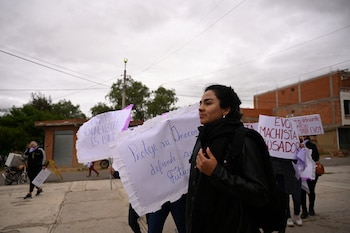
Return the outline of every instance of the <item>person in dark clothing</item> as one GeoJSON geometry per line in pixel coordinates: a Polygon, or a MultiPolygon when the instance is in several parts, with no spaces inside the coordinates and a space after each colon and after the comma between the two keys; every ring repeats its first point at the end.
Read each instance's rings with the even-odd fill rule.
{"type": "Polygon", "coordinates": [[[174,202],[167,202],[162,205],[161,209],[155,212],[151,213],[148,214],[148,233],[161,233],[163,232],[164,224],[170,212],[172,216],[177,229],[177,233],[186,233],[185,213],[186,211],[186,195],[182,195],[180,199],[174,202]]]}
{"type": "MultiPolygon", "coordinates": [[[[128,222],[128,223],[130,227],[134,233],[141,233],[140,224],[139,226],[138,220],[140,217],[137,213],[133,208],[129,202],[128,222]]],[[[110,173],[114,178],[119,179],[120,179],[120,176],[118,171],[114,170],[112,166],[109,166],[108,169],[110,173]]],[[[148,221],[149,215],[147,214],[146,213],[146,219],[148,223],[148,221]]]]}
{"type": "MultiPolygon", "coordinates": [[[[301,218],[304,219],[308,217],[308,215],[313,216],[315,215],[314,207],[316,195],[315,192],[315,187],[318,180],[318,176],[319,175],[315,174],[315,178],[314,180],[308,179],[307,182],[309,189],[309,195],[308,193],[309,201],[309,210],[308,212],[306,201],[307,192],[303,189],[301,191],[301,199],[302,211],[301,218]]],[[[307,148],[312,150],[311,158],[316,162],[319,161],[319,153],[316,145],[310,141],[310,136],[305,136],[307,137],[302,138],[301,144],[304,144],[307,148]]]]}
{"type": "MultiPolygon", "coordinates": [[[[282,197],[285,202],[285,207],[287,215],[287,226],[294,226],[294,223],[300,226],[302,222],[299,215],[300,213],[300,207],[301,199],[300,201],[301,180],[298,181],[295,176],[295,172],[294,168],[292,164],[294,160],[272,157],[271,156],[271,160],[278,187],[284,196],[282,197]],[[291,216],[290,205],[290,195],[292,196],[293,203],[294,217],[291,216]]],[[[285,232],[285,228],[278,231],[281,232],[285,232]]]]}
{"type": "Polygon", "coordinates": [[[190,160],[191,165],[186,210],[186,227],[187,233],[226,233],[243,232],[248,233],[255,232],[260,232],[249,211],[251,206],[261,206],[266,204],[268,200],[268,186],[262,161],[261,151],[255,140],[248,135],[245,137],[242,155],[238,161],[227,160],[231,158],[230,154],[229,145],[232,144],[235,129],[242,126],[240,108],[241,101],[237,95],[231,87],[220,85],[211,85],[206,88],[199,105],[199,114],[201,126],[199,128],[199,135],[190,160]],[[240,169],[240,173],[236,174],[231,172],[233,166],[236,166],[235,161],[240,169]]]}
{"type": "Polygon", "coordinates": [[[28,146],[24,154],[26,160],[27,172],[30,182],[29,193],[23,199],[32,198],[32,193],[35,187],[37,188],[36,196],[43,192],[43,189],[34,185],[32,182],[42,169],[46,169],[46,155],[44,150],[38,146],[37,142],[33,141],[31,141],[28,146]]]}

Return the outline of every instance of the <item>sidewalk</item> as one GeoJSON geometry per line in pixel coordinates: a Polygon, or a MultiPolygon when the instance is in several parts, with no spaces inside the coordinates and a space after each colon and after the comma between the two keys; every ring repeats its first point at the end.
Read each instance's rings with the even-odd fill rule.
{"type": "MultiPolygon", "coordinates": [[[[23,196],[28,192],[28,184],[22,185],[0,186],[0,233],[62,233],[75,233],[80,232],[91,233],[100,232],[133,233],[127,224],[128,206],[128,198],[119,179],[112,179],[112,191],[110,187],[110,180],[105,180],[94,180],[52,183],[47,183],[43,185],[44,192],[39,196],[35,196],[31,199],[24,200],[23,196]]],[[[305,219],[302,227],[288,227],[286,233],[297,233],[301,232],[316,233],[350,233],[350,166],[326,167],[326,174],[320,177],[316,187],[316,216],[305,219]]],[[[171,215],[169,215],[163,233],[175,233],[176,231],[171,215]]],[[[142,220],[142,230],[147,233],[146,226],[142,220]]]]}

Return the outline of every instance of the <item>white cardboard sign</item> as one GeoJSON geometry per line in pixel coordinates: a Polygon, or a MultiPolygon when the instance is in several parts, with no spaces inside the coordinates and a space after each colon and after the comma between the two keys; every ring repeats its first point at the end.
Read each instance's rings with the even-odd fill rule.
{"type": "Polygon", "coordinates": [[[274,157],[289,159],[296,159],[296,154],[299,147],[299,138],[297,133],[293,127],[292,119],[290,118],[275,117],[269,116],[259,115],[259,121],[258,132],[262,135],[268,148],[270,155],[274,157]]]}
{"type": "Polygon", "coordinates": [[[129,197],[129,200],[135,210],[140,216],[160,209],[162,204],[168,201],[173,202],[179,199],[183,194],[187,193],[190,165],[189,161],[198,133],[199,120],[198,111],[198,107],[195,105],[184,108],[156,117],[133,129],[128,129],[120,134],[118,140],[110,144],[113,158],[113,167],[118,170],[124,187],[129,197]]]}
{"type": "Polygon", "coordinates": [[[117,140],[118,134],[129,126],[131,114],[132,106],[134,105],[130,105],[122,110],[108,112],[96,115],[82,125],[79,129],[77,133],[77,140],[76,144],[78,163],[86,163],[91,161],[95,161],[110,158],[109,143],[117,140]]]}

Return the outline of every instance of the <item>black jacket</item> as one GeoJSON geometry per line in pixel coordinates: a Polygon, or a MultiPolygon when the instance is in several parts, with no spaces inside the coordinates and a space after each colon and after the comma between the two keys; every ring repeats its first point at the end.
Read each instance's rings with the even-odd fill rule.
{"type": "Polygon", "coordinates": [[[27,148],[25,152],[25,156],[27,160],[28,169],[28,173],[33,173],[31,172],[37,173],[41,171],[43,165],[45,165],[46,160],[46,156],[45,152],[42,148],[38,147],[36,149],[31,152],[29,148],[27,148]]]}
{"type": "Polygon", "coordinates": [[[187,229],[187,233],[206,233],[259,232],[257,227],[253,225],[247,206],[262,205],[266,203],[268,194],[267,184],[257,145],[252,138],[246,137],[243,149],[244,153],[239,162],[229,160],[230,154],[229,144],[232,143],[234,130],[243,124],[226,118],[209,125],[203,126],[199,128],[199,136],[191,158],[191,168],[187,201],[186,221],[187,229]],[[208,176],[200,172],[195,166],[196,157],[200,147],[204,148],[209,147],[218,161],[218,163],[212,175],[208,176]],[[234,167],[240,167],[240,174],[235,174],[234,167]]]}
{"type": "Polygon", "coordinates": [[[312,155],[311,155],[313,160],[316,162],[319,161],[319,154],[316,144],[312,143],[309,139],[305,144],[305,145],[307,148],[312,150],[312,155]]]}

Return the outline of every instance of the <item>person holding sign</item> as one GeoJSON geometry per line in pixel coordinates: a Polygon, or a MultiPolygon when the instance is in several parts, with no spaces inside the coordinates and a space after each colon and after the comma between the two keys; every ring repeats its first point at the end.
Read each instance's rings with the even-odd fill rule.
{"type": "MultiPolygon", "coordinates": [[[[308,217],[308,215],[313,216],[315,215],[314,207],[316,194],[315,196],[315,187],[318,179],[318,175],[316,173],[315,175],[315,179],[313,180],[309,179],[308,178],[307,183],[309,190],[309,195],[308,193],[309,201],[309,212],[307,209],[306,198],[307,194],[305,190],[303,188],[301,191],[301,197],[302,211],[301,218],[304,219],[308,217]]],[[[303,145],[307,148],[312,150],[312,154],[311,155],[312,159],[316,162],[319,161],[319,153],[316,145],[310,141],[310,137],[308,136],[304,136],[306,137],[301,137],[301,144],[303,145]]]]}
{"type": "Polygon", "coordinates": [[[38,147],[38,145],[36,141],[31,141],[28,145],[28,147],[25,152],[25,157],[27,161],[26,163],[27,167],[28,176],[30,181],[30,185],[29,192],[24,198],[25,199],[33,197],[31,196],[35,186],[37,188],[36,196],[43,192],[42,188],[34,185],[32,182],[42,169],[46,169],[46,156],[45,152],[42,148],[38,147]]]}
{"type": "MultiPolygon", "coordinates": [[[[130,227],[134,233],[141,233],[141,229],[139,224],[138,221],[138,220],[140,217],[133,208],[129,202],[128,220],[128,223],[130,227]]],[[[114,178],[119,179],[120,179],[120,176],[118,171],[114,170],[114,169],[110,164],[108,167],[109,174],[110,173],[114,178]]],[[[146,214],[146,218],[148,222],[148,214],[146,214]]]]}
{"type": "Polygon", "coordinates": [[[237,95],[231,87],[220,85],[211,85],[206,88],[199,105],[199,114],[201,126],[199,128],[199,135],[190,160],[191,165],[188,192],[187,196],[186,227],[187,233],[210,233],[214,232],[218,233],[239,232],[259,232],[259,229],[250,217],[249,210],[244,206],[261,206],[268,202],[268,188],[267,179],[265,175],[260,148],[254,139],[247,135],[244,140],[242,155],[238,161],[233,159],[230,152],[235,130],[242,126],[240,108],[241,101],[237,95]],[[234,165],[240,168],[239,175],[232,172],[234,165]]]}

